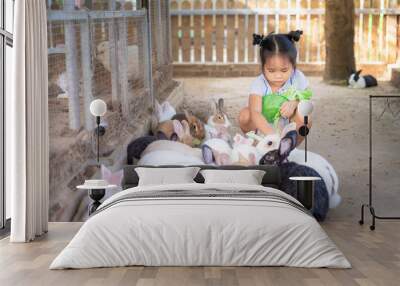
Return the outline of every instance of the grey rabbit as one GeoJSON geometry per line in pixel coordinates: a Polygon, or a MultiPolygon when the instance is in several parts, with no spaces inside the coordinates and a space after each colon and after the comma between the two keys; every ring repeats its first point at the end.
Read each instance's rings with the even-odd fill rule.
{"type": "MultiPolygon", "coordinates": [[[[282,138],[278,149],[270,151],[261,158],[259,164],[262,165],[278,165],[280,169],[282,181],[281,184],[280,189],[286,193],[294,197],[296,196],[297,184],[296,182],[289,179],[289,177],[296,176],[304,176],[321,177],[319,173],[312,168],[292,162],[288,162],[287,158],[292,150],[296,147],[297,137],[297,131],[294,130],[289,132],[282,138]]],[[[315,182],[314,195],[314,203],[311,211],[314,217],[319,221],[325,220],[329,207],[329,194],[324,181],[320,180],[315,182]]]]}

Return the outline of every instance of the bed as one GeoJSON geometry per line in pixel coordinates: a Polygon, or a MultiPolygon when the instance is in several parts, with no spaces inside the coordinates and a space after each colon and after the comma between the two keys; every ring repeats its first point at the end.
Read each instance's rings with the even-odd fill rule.
{"type": "MultiPolygon", "coordinates": [[[[126,166],[124,170],[123,191],[108,198],[84,224],[72,240],[50,265],[50,269],[108,267],[136,265],[153,266],[276,266],[350,268],[350,264],[343,254],[330,239],[318,223],[298,201],[278,189],[280,182],[279,168],[272,166],[260,166],[248,167],[230,166],[218,167],[220,169],[258,169],[266,172],[262,179],[262,185],[230,184],[205,184],[201,174],[196,174],[195,183],[145,186],[138,186],[138,176],[135,170],[136,166],[126,166]]],[[[218,168],[213,166],[198,166],[203,169],[218,168]]],[[[172,166],[162,166],[167,169],[172,166]]]]}

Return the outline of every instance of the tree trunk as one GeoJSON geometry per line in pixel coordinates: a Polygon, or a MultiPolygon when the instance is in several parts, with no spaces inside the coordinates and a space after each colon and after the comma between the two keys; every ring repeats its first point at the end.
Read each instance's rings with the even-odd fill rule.
{"type": "Polygon", "coordinates": [[[324,78],[324,81],[330,83],[345,84],[352,70],[355,70],[354,43],[354,24],[355,12],[354,1],[342,0],[325,0],[325,6],[326,11],[325,18],[326,55],[324,78]]]}

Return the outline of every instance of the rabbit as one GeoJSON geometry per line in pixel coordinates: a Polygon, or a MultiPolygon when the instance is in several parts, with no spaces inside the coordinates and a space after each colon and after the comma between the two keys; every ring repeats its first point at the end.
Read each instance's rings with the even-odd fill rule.
{"type": "Polygon", "coordinates": [[[171,120],[174,115],[176,115],[176,111],[174,107],[167,101],[164,101],[161,105],[156,99],[155,102],[155,113],[157,117],[158,122],[162,122],[164,121],[171,120]]]}
{"type": "Polygon", "coordinates": [[[278,129],[277,133],[271,134],[270,134],[263,136],[256,134],[253,132],[246,133],[247,137],[254,139],[258,141],[256,145],[256,147],[259,153],[263,155],[273,150],[277,150],[278,149],[280,144],[281,138],[285,137],[290,131],[292,131],[296,130],[296,123],[291,123],[280,129],[278,129]]]}
{"type": "Polygon", "coordinates": [[[219,138],[214,138],[207,140],[203,143],[201,147],[202,151],[202,156],[205,163],[208,164],[216,163],[218,165],[228,165],[232,162],[231,158],[232,154],[232,149],[229,143],[219,138]]]}
{"type": "Polygon", "coordinates": [[[253,144],[254,140],[252,139],[246,138],[239,134],[236,134],[233,139],[233,148],[232,152],[231,159],[234,164],[243,165],[256,165],[259,161],[261,158],[261,153],[258,152],[257,148],[253,146],[253,144]]]}
{"type": "Polygon", "coordinates": [[[113,172],[104,165],[102,163],[101,168],[101,176],[103,180],[107,181],[108,184],[112,185],[116,185],[117,187],[121,187],[123,176],[123,171],[122,169],[113,173],[113,172]]]}
{"type": "Polygon", "coordinates": [[[156,151],[168,151],[179,152],[184,156],[190,156],[197,157],[201,159],[202,159],[202,153],[200,148],[193,148],[183,143],[177,141],[165,140],[157,140],[148,145],[141,155],[141,158],[147,154],[156,151]]]}
{"type": "Polygon", "coordinates": [[[188,146],[175,141],[160,140],[160,141],[153,142],[156,143],[163,141],[163,143],[169,142],[167,145],[174,144],[171,150],[165,149],[164,148],[160,149],[155,148],[152,152],[144,153],[138,163],[136,164],[141,165],[188,165],[204,165],[204,163],[201,154],[201,150],[198,148],[191,148],[199,150],[197,152],[193,151],[193,152],[186,153],[179,149],[183,146],[188,146]],[[191,153],[198,153],[195,155],[191,153]]]}
{"type": "Polygon", "coordinates": [[[356,72],[352,70],[352,74],[350,76],[348,81],[349,87],[354,88],[364,88],[373,87],[378,85],[377,79],[374,76],[370,75],[360,75],[362,70],[360,70],[356,72]]]}
{"type": "Polygon", "coordinates": [[[157,140],[168,140],[167,136],[163,133],[159,132],[156,136],[150,135],[140,137],[135,139],[128,144],[127,151],[127,162],[128,166],[133,164],[133,159],[140,159],[142,152],[152,143],[157,140]]]}
{"type": "MultiPolygon", "coordinates": [[[[273,150],[265,154],[260,161],[260,165],[266,165],[270,164],[279,166],[281,174],[281,184],[280,189],[286,193],[293,196],[297,193],[297,183],[289,179],[292,176],[304,176],[321,177],[319,173],[310,167],[298,164],[294,162],[288,162],[287,158],[292,150],[296,147],[297,137],[297,130],[291,130],[281,139],[278,150],[273,150]]],[[[324,220],[329,209],[329,194],[325,182],[322,180],[315,182],[314,191],[314,203],[311,212],[318,221],[322,221],[324,220]]]]}
{"type": "Polygon", "coordinates": [[[214,114],[209,117],[205,126],[205,136],[206,140],[213,138],[220,138],[230,143],[231,143],[231,139],[230,130],[231,124],[226,114],[223,109],[224,101],[221,97],[219,100],[212,105],[213,113],[214,114]]]}
{"type": "Polygon", "coordinates": [[[181,121],[185,120],[189,123],[190,131],[191,135],[195,138],[200,142],[202,142],[203,141],[205,137],[205,133],[204,124],[200,119],[195,116],[191,114],[186,110],[184,110],[184,114],[179,113],[174,115],[171,120],[177,120],[181,121]]]}
{"type": "Polygon", "coordinates": [[[146,149],[142,152],[140,160],[138,161],[138,165],[200,165],[204,164],[203,161],[202,152],[200,148],[193,148],[183,143],[177,141],[165,140],[157,140],[148,145],[146,149]]]}
{"type": "Polygon", "coordinates": [[[158,123],[158,121],[152,121],[152,134],[156,134],[163,133],[169,139],[171,139],[171,137],[174,133],[174,129],[173,120],[168,120],[158,123]]]}
{"type": "Polygon", "coordinates": [[[219,98],[218,103],[214,101],[213,110],[213,115],[212,115],[208,118],[207,123],[210,126],[223,126],[227,128],[231,126],[231,124],[226,113],[224,111],[224,102],[223,98],[219,98]]]}
{"type": "Polygon", "coordinates": [[[312,168],[318,172],[322,177],[326,185],[329,195],[329,208],[335,208],[339,205],[341,201],[341,197],[338,192],[339,186],[339,180],[337,175],[334,169],[330,163],[325,159],[321,156],[313,152],[307,151],[307,162],[305,162],[304,155],[304,150],[302,150],[295,148],[290,154],[288,158],[289,162],[294,162],[298,164],[307,166],[312,168]]]}
{"type": "Polygon", "coordinates": [[[177,120],[172,120],[173,124],[174,133],[171,136],[171,140],[176,141],[178,141],[189,146],[193,147],[197,145],[199,144],[197,142],[196,144],[196,139],[191,136],[190,132],[190,128],[188,122],[185,120],[181,121],[181,122],[177,120]]]}
{"type": "Polygon", "coordinates": [[[214,138],[218,138],[223,140],[229,143],[231,143],[232,139],[228,128],[224,126],[210,126],[209,124],[205,124],[204,126],[205,132],[205,140],[208,140],[214,138]]]}

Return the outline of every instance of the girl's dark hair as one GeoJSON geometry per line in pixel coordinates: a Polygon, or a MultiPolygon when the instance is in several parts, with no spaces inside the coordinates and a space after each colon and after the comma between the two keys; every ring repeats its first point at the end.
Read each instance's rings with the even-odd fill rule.
{"type": "Polygon", "coordinates": [[[253,34],[253,45],[260,45],[260,55],[262,67],[264,67],[266,60],[270,57],[276,54],[286,55],[293,66],[296,67],[297,50],[294,43],[298,41],[303,33],[300,29],[295,31],[292,31],[286,34],[277,34],[271,33],[265,37],[262,35],[253,34]]]}

